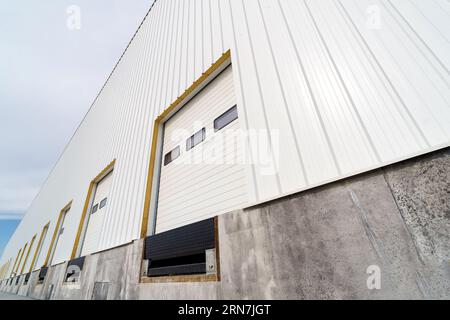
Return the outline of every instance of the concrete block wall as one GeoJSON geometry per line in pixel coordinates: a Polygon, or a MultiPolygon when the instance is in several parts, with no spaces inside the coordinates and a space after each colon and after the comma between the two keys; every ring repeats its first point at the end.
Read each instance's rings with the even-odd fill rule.
{"type": "Polygon", "coordinates": [[[219,217],[219,231],[221,282],[164,283],[150,284],[138,283],[144,241],[138,240],[128,245],[86,257],[80,282],[76,284],[62,284],[67,262],[50,268],[44,284],[36,284],[38,272],[33,273],[27,285],[1,286],[1,290],[40,299],[435,299],[450,299],[450,149],[445,149],[354,177],[244,210],[229,213],[219,217]],[[379,267],[381,278],[381,288],[369,290],[367,286],[367,269],[370,265],[379,267]]]}

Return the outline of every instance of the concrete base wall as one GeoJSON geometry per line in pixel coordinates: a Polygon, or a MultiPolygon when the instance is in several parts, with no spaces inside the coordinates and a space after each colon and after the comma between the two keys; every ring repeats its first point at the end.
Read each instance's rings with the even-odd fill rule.
{"type": "Polygon", "coordinates": [[[449,148],[430,154],[252,208],[229,213],[219,217],[219,231],[221,282],[164,283],[152,284],[138,283],[144,241],[139,240],[128,245],[86,257],[80,282],[76,284],[62,284],[67,263],[50,267],[44,284],[36,284],[38,272],[33,273],[27,285],[1,286],[1,290],[40,299],[434,299],[450,299],[450,151],[449,148]],[[380,271],[381,289],[368,289],[368,269],[380,271]]]}

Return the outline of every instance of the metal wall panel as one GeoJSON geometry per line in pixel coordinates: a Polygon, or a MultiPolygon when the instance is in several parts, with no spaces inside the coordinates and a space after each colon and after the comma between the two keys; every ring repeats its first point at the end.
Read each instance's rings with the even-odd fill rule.
{"type": "MultiPolygon", "coordinates": [[[[250,200],[256,203],[322,184],[449,145],[450,137],[450,45],[448,31],[450,27],[449,1],[394,0],[158,0],[148,15],[88,113],[49,176],[5,250],[0,264],[16,256],[19,249],[51,219],[49,233],[53,232],[60,208],[73,199],[73,205],[66,221],[66,235],[59,245],[64,254],[57,256],[60,262],[69,258],[89,183],[112,159],[117,159],[109,203],[99,239],[99,249],[107,249],[138,238],[139,234],[150,149],[153,120],[217,59],[226,49],[231,49],[236,94],[242,128],[257,130],[259,134],[245,138],[245,145],[257,159],[258,140],[265,140],[267,153],[263,162],[254,160],[247,170],[250,200]],[[279,170],[268,174],[271,163],[279,170]]],[[[35,268],[42,265],[45,254],[41,254],[35,268]]],[[[43,251],[48,249],[49,241],[45,241],[43,251]]]]}

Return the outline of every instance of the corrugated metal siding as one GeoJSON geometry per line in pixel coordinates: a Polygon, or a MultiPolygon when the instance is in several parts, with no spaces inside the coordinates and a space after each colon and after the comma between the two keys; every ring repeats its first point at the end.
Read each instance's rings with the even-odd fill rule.
{"type": "MultiPolygon", "coordinates": [[[[248,128],[267,128],[279,132],[278,147],[274,140],[275,152],[280,154],[278,175],[262,177],[257,173],[262,169],[255,165],[257,191],[257,198],[264,199],[315,185],[385,164],[449,142],[449,103],[448,76],[442,68],[437,70],[435,55],[415,47],[421,44],[412,31],[406,29],[400,21],[394,21],[384,2],[378,2],[381,20],[380,29],[372,30],[367,27],[367,8],[373,5],[373,1],[251,1],[231,1],[230,13],[234,23],[234,56],[238,63],[243,104],[248,115],[248,128]]],[[[404,3],[397,0],[396,5],[400,6],[404,3]]]]}
{"type": "MultiPolygon", "coordinates": [[[[106,249],[132,240],[139,236],[153,119],[190,85],[214,61],[227,49],[231,48],[237,99],[242,128],[260,129],[270,142],[268,159],[278,164],[278,173],[271,175],[265,174],[267,164],[254,164],[249,170],[250,201],[257,202],[273,198],[449,145],[450,135],[449,81],[450,48],[448,31],[450,27],[450,10],[448,1],[396,0],[377,1],[357,0],[158,0],[151,11],[35,200],[5,251],[1,262],[16,256],[19,249],[51,219],[51,234],[60,209],[73,198],[72,209],[66,220],[66,236],[60,244],[66,254],[59,257],[61,261],[69,257],[89,183],[112,159],[117,158],[111,196],[99,240],[99,249],[106,249]],[[373,7],[380,12],[380,28],[371,28],[368,24],[373,7]]],[[[247,147],[256,148],[255,137],[245,140],[247,147]]],[[[37,267],[42,264],[45,254],[41,254],[37,267]]],[[[43,253],[49,248],[46,240],[43,253]]]]}

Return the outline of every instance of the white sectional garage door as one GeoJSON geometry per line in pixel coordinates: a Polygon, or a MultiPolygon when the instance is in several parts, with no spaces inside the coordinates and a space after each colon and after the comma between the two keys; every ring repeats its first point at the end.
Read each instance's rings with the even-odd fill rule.
{"type": "Polygon", "coordinates": [[[244,206],[248,202],[246,180],[246,175],[242,149],[242,138],[239,134],[239,118],[237,112],[232,73],[232,67],[229,66],[179,111],[164,124],[163,151],[163,157],[161,166],[156,227],[156,234],[224,213],[244,206]]]}
{"type": "Polygon", "coordinates": [[[88,254],[95,253],[98,249],[98,245],[100,233],[103,223],[107,206],[109,193],[111,188],[113,172],[111,172],[101,180],[97,185],[95,193],[90,212],[86,234],[85,239],[83,245],[81,256],[84,256],[88,254]]]}
{"type": "Polygon", "coordinates": [[[65,261],[62,257],[64,253],[59,244],[64,241],[65,233],[64,235],[66,217],[70,210],[70,207],[65,210],[66,211],[62,214],[55,242],[53,246],[51,255],[49,259],[49,265],[53,265],[53,262],[59,263],[61,261],[65,261]]]}

